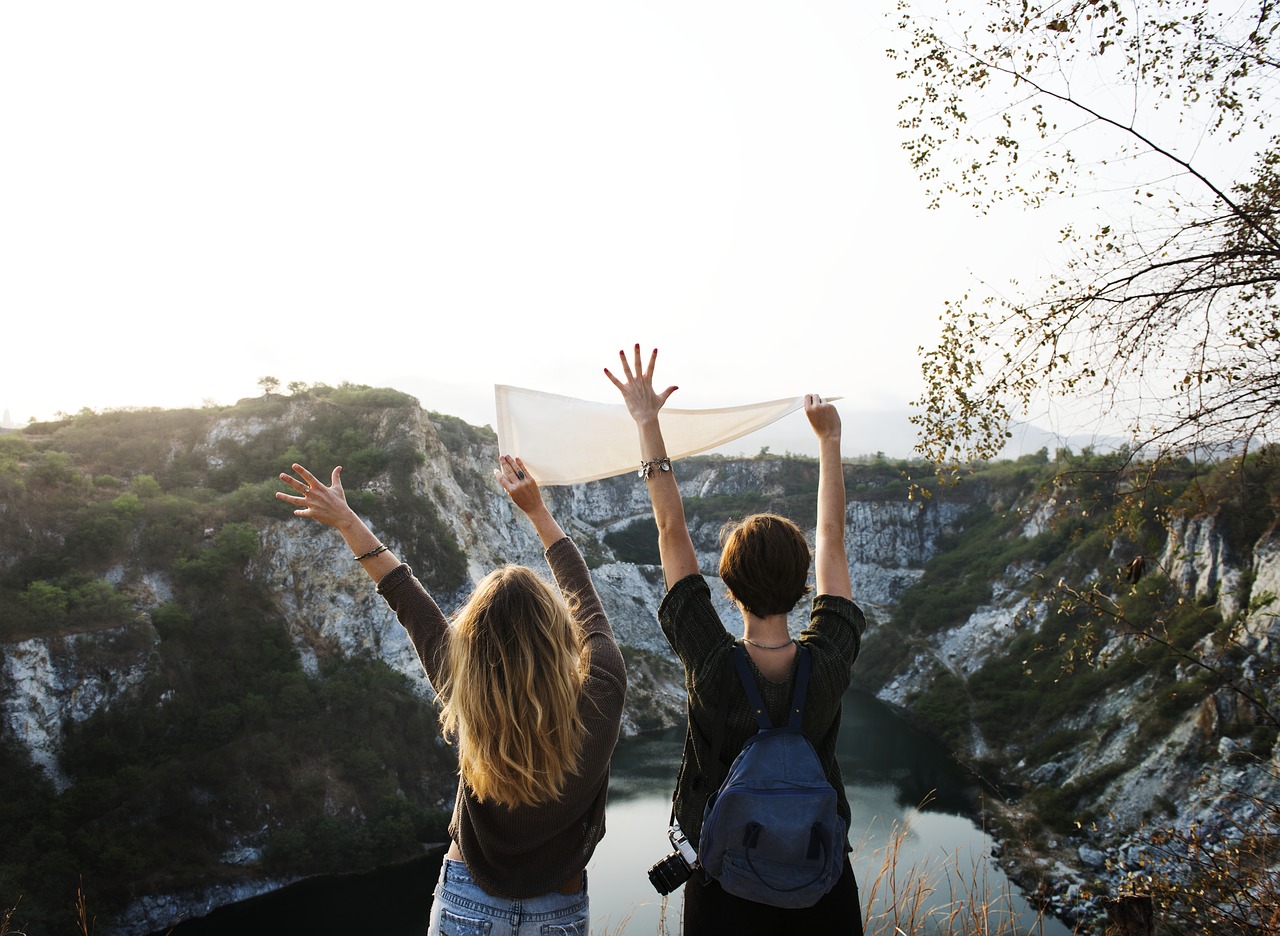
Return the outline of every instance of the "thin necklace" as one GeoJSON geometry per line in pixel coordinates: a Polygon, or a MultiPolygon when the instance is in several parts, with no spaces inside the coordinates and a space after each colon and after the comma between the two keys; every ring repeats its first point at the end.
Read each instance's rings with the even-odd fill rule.
{"type": "Polygon", "coordinates": [[[744,635],[743,640],[752,646],[764,650],[774,650],[783,649],[794,643],[794,638],[787,641],[783,644],[774,646],[760,644],[744,635]]]}

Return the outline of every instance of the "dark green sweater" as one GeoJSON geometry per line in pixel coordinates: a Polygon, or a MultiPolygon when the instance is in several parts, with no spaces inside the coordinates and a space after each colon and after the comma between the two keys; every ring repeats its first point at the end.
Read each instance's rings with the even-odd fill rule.
{"type": "MultiPolygon", "coordinates": [[[[706,800],[723,780],[731,762],[758,726],[729,657],[735,644],[712,604],[709,588],[703,576],[694,574],[673,585],[659,608],[659,619],[667,639],[685,667],[690,719],[675,796],[676,819],[692,844],[698,843],[706,800]],[[729,699],[720,763],[712,763],[711,751],[720,694],[727,690],[729,699]]],[[[835,750],[840,723],[842,697],[850,682],[850,667],[857,656],[866,622],[861,610],[850,600],[821,594],[813,600],[810,623],[798,638],[811,652],[813,664],[803,725],[837,794],[839,814],[849,823],[851,815],[835,750]]],[[[786,682],[774,683],[764,677],[747,657],[773,724],[784,724],[794,679],[794,663],[786,682]]]]}

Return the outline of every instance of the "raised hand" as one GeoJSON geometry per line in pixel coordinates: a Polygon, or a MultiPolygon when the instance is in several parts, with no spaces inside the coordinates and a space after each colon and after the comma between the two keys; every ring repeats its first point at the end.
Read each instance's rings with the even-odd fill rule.
{"type": "Polygon", "coordinates": [[[839,414],[835,407],[829,403],[824,403],[821,396],[816,394],[807,394],[805,398],[805,412],[810,424],[819,440],[831,438],[839,440],[841,432],[841,422],[839,414]]]}
{"type": "Polygon", "coordinates": [[[527,515],[531,515],[544,506],[540,489],[526,468],[522,460],[503,454],[499,459],[499,468],[495,468],[493,472],[499,483],[515,505],[527,515]]]}
{"type": "Polygon", "coordinates": [[[671,394],[678,388],[672,385],[659,393],[653,388],[653,372],[658,351],[655,347],[651,353],[647,368],[643,367],[639,343],[634,346],[634,368],[629,364],[625,350],[618,352],[625,380],[619,380],[608,368],[603,372],[622,394],[629,413],[637,423],[654,418],[671,394]]]}
{"type": "Polygon", "coordinates": [[[276,491],[276,498],[296,506],[295,515],[312,519],[329,526],[340,527],[349,524],[355,515],[346,501],[340,477],[342,469],[340,465],[333,469],[329,486],[322,483],[307,468],[293,463],[292,468],[298,477],[283,472],[279,476],[280,480],[299,492],[298,496],[276,491]]]}
{"type": "Polygon", "coordinates": [[[687,526],[681,496],[669,461],[658,413],[677,386],[671,386],[660,392],[654,391],[653,374],[658,349],[651,351],[647,368],[643,364],[639,343],[634,348],[633,364],[628,362],[626,352],[620,351],[619,356],[625,380],[620,380],[606,368],[604,373],[621,393],[638,431],[641,461],[641,474],[649,493],[659,534],[659,551],[667,587],[698,571],[697,558],[687,526]],[[664,464],[667,470],[648,471],[653,466],[664,464]]]}
{"type": "Polygon", "coordinates": [[[508,455],[501,455],[499,461],[499,467],[494,469],[494,475],[511,500],[531,521],[544,547],[548,548],[566,535],[545,505],[539,487],[521,460],[508,455]]]}

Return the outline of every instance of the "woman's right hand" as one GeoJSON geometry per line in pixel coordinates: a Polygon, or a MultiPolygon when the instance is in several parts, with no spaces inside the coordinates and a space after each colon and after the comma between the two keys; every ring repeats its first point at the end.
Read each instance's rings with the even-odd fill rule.
{"type": "Polygon", "coordinates": [[[494,475],[511,500],[531,521],[544,547],[548,548],[565,537],[565,533],[545,505],[539,487],[520,458],[504,454],[499,457],[499,467],[494,469],[494,475]]]}
{"type": "Polygon", "coordinates": [[[529,473],[522,460],[508,455],[501,455],[499,459],[499,468],[494,468],[494,475],[511,500],[521,511],[530,516],[544,506],[540,490],[536,482],[529,473]]]}
{"type": "Polygon", "coordinates": [[[659,393],[653,388],[653,372],[657,354],[656,347],[651,353],[647,368],[643,367],[639,343],[634,346],[634,368],[628,363],[626,351],[618,351],[625,379],[620,381],[607,367],[603,372],[622,394],[629,413],[637,423],[656,418],[659,411],[677,387],[672,385],[659,393]]]}
{"type": "Polygon", "coordinates": [[[819,440],[830,438],[839,439],[841,432],[841,422],[839,414],[834,405],[824,402],[821,396],[816,394],[807,394],[804,403],[806,416],[812,428],[819,440]]]}

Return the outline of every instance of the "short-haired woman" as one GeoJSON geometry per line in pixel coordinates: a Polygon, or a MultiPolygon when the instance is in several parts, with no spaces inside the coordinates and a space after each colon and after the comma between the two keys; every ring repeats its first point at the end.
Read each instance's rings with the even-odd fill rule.
{"type": "MultiPolygon", "coordinates": [[[[786,615],[809,590],[807,582],[810,554],[804,535],[791,520],[772,514],[751,515],[723,533],[719,574],[742,615],[749,668],[774,724],[785,724],[800,644],[808,649],[813,664],[802,724],[837,795],[837,809],[848,827],[850,811],[835,750],[843,697],[865,625],[864,615],[852,601],[845,543],[845,494],[840,452],[841,424],[837,410],[814,394],[805,397],[805,413],[819,441],[819,475],[814,563],[816,590],[809,625],[796,640],[790,636],[786,615]]],[[[685,668],[691,714],[675,796],[675,817],[690,843],[697,847],[707,798],[722,782],[733,759],[758,726],[738,679],[726,679],[736,642],[722,624],[700,570],[659,422],[659,411],[676,387],[653,390],[654,349],[645,367],[637,344],[632,365],[620,351],[623,380],[604,370],[621,393],[639,431],[642,465],[658,529],[660,557],[668,590],[658,613],[663,632],[685,668]],[[726,685],[730,686],[720,761],[713,758],[711,741],[717,734],[718,700],[726,685]]],[[[683,923],[684,936],[707,934],[862,934],[860,900],[846,844],[843,872],[834,886],[811,907],[782,909],[731,895],[698,868],[684,886],[683,923]]]]}
{"type": "Polygon", "coordinates": [[[383,545],[347,504],[337,467],[326,486],[300,464],[279,478],[298,493],[277,492],[276,497],[295,506],[295,514],[336,528],[407,631],[442,705],[440,719],[444,735],[457,742],[460,778],[450,827],[451,842],[436,889],[429,933],[487,932],[495,921],[509,933],[588,932],[589,908],[585,868],[603,834],[610,760],[618,735],[626,681],[624,662],[582,556],[545,506],[539,488],[520,460],[503,455],[494,476],[515,505],[530,519],[541,541],[558,589],[527,567],[508,565],[490,572],[477,585],[452,626],[412,572],[383,545]]]}

